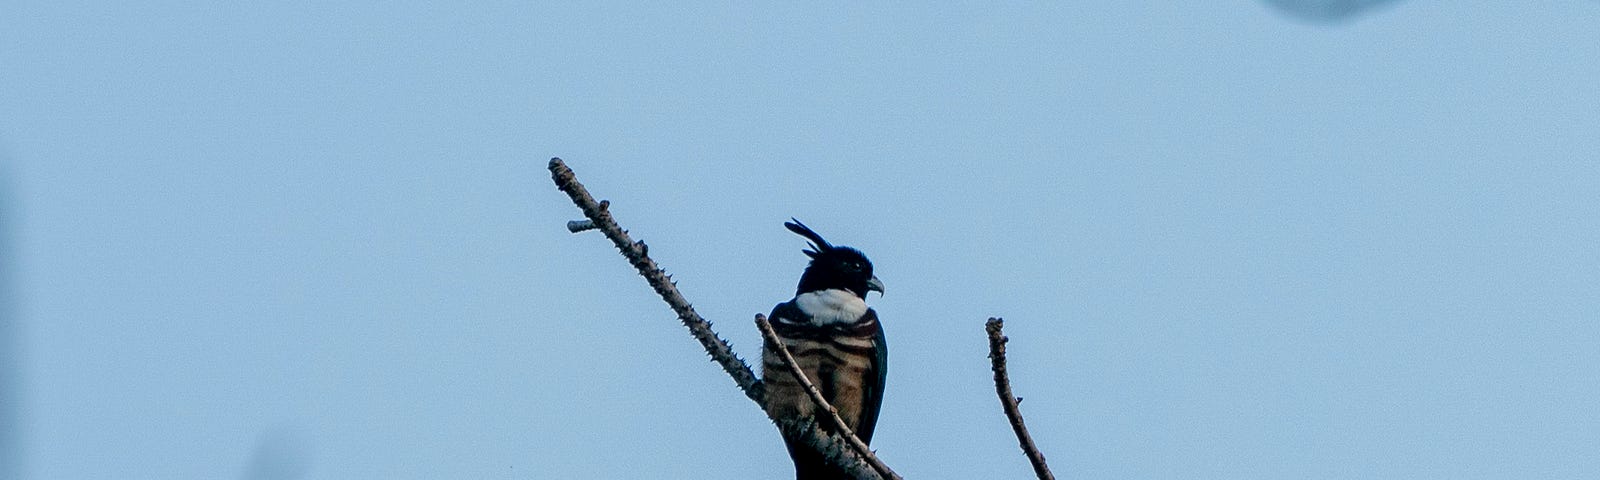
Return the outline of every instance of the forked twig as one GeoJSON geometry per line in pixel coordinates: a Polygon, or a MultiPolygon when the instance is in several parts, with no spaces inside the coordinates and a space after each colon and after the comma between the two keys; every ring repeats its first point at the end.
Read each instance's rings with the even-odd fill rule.
{"type": "Polygon", "coordinates": [[[827,402],[820,390],[811,382],[772,327],[764,315],[756,314],[755,321],[767,345],[777,351],[792,375],[796,378],[814,403],[822,410],[827,411],[827,416],[840,434],[861,458],[868,463],[883,479],[901,480],[900,476],[875,456],[868,445],[857,437],[855,433],[839,415],[837,409],[827,402]]]}
{"type": "Polygon", "coordinates": [[[1002,335],[1003,322],[1002,318],[990,318],[986,323],[986,330],[988,335],[990,348],[989,358],[991,359],[995,385],[999,399],[1023,450],[1031,463],[1039,480],[1054,480],[1053,475],[1046,464],[1043,454],[1038,450],[1026,428],[1024,421],[1019,409],[1019,398],[1015,397],[1012,391],[1006,368],[1005,349],[1008,338],[1002,335]]]}

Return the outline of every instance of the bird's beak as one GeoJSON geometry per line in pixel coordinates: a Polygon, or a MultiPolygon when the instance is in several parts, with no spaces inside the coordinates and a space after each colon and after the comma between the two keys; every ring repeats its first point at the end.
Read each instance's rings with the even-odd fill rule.
{"type": "Polygon", "coordinates": [[[884,285],[875,275],[868,280],[867,287],[867,291],[878,291],[882,297],[884,291],[884,285]]]}

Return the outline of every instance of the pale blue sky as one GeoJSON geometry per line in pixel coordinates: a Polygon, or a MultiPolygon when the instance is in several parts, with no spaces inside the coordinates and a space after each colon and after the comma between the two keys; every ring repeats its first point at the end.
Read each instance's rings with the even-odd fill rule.
{"type": "Polygon", "coordinates": [[[982,324],[987,316],[1007,317],[1015,383],[1037,440],[1061,478],[1394,479],[1581,478],[1600,471],[1600,227],[1600,5],[1593,2],[1399,2],[1333,23],[1307,22],[1256,1],[1223,2],[913,5],[532,6],[523,1],[441,6],[413,3],[12,2],[0,9],[0,147],[14,306],[20,387],[6,392],[21,426],[9,473],[32,479],[149,478],[786,478],[789,467],[779,437],[601,236],[567,234],[562,224],[580,215],[548,181],[546,159],[563,156],[748,359],[760,346],[750,318],[792,295],[805,243],[780,227],[791,215],[872,257],[889,295],[874,299],[892,344],[887,398],[874,447],[907,478],[1029,478],[991,389],[982,324]]]}

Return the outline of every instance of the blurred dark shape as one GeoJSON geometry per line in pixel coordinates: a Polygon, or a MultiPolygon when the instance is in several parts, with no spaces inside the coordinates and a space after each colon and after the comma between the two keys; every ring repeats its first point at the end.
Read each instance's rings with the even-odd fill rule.
{"type": "Polygon", "coordinates": [[[19,320],[17,316],[16,297],[13,291],[13,272],[17,260],[11,244],[13,214],[10,210],[14,204],[9,194],[9,163],[0,152],[0,480],[20,480],[22,469],[20,410],[21,393],[19,320]]]}
{"type": "Polygon", "coordinates": [[[1324,23],[1332,23],[1350,20],[1375,7],[1387,4],[1395,3],[1395,0],[1263,0],[1269,5],[1286,14],[1302,20],[1324,23]]]}
{"type": "Polygon", "coordinates": [[[304,435],[294,428],[277,428],[263,433],[258,439],[256,447],[242,477],[246,480],[295,480],[305,477],[311,468],[311,447],[304,435]]]}

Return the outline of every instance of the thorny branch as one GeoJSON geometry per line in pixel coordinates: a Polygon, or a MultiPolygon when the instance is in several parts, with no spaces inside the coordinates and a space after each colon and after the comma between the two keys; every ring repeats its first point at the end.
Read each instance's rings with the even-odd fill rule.
{"type": "MultiPolygon", "coordinates": [[[[731,347],[712,330],[711,324],[700,316],[678,290],[674,281],[647,254],[647,247],[642,241],[634,242],[608,212],[609,201],[596,202],[576,178],[574,172],[558,158],[552,158],[548,166],[557,188],[566,193],[592,223],[592,227],[602,231],[672,309],[695,339],[701,343],[711,357],[730,375],[747,397],[759,404],[764,404],[764,388],[749,366],[732,351],[731,347]]],[[[570,229],[574,222],[569,222],[570,229]]]]}
{"type": "Polygon", "coordinates": [[[990,318],[986,323],[986,329],[989,339],[990,355],[996,390],[1003,408],[1019,441],[1021,447],[1031,463],[1039,480],[1055,480],[1046,463],[1044,456],[1037,448],[1027,430],[1019,408],[1020,399],[1013,394],[1006,369],[1005,346],[1009,339],[1002,334],[1003,322],[1002,318],[990,318]]]}
{"type": "MultiPolygon", "coordinates": [[[[711,356],[733,379],[746,396],[764,408],[765,404],[764,386],[748,365],[734,353],[728,343],[713,331],[709,322],[699,316],[678,290],[675,283],[647,254],[647,246],[641,241],[633,241],[608,212],[609,202],[595,200],[560,158],[552,158],[548,166],[556,187],[567,194],[589,220],[569,222],[568,229],[574,233],[597,228],[608,238],[677,314],[680,320],[711,356]]],[[[879,480],[878,471],[863,467],[867,462],[837,436],[829,435],[818,428],[814,420],[804,419],[797,421],[775,421],[781,429],[819,451],[834,464],[846,468],[863,480],[879,480]]]]}
{"type": "Polygon", "coordinates": [[[820,390],[812,383],[763,315],[757,313],[755,322],[762,334],[768,348],[773,348],[777,351],[792,375],[796,378],[815,404],[822,410],[827,411],[827,416],[840,434],[861,457],[870,464],[871,468],[885,479],[901,480],[901,477],[874,455],[868,445],[857,437],[855,433],[839,415],[837,409],[827,402],[820,390]]]}

